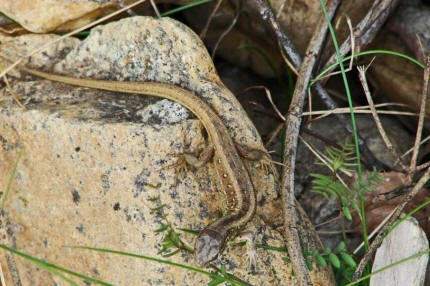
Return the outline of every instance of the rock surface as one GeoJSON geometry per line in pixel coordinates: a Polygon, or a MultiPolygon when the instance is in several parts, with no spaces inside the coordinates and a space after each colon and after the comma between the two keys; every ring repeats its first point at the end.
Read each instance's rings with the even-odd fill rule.
{"type": "MultiPolygon", "coordinates": [[[[228,32],[222,40],[216,54],[221,56],[234,63],[249,68],[262,75],[269,76],[274,76],[273,71],[260,53],[256,52],[255,48],[264,53],[279,71],[285,70],[285,64],[280,54],[278,44],[273,35],[272,31],[262,21],[254,1],[247,1],[246,3],[237,0],[223,2],[211,22],[204,41],[209,47],[213,48],[232,23],[240,9],[240,15],[232,30],[228,32]],[[241,44],[247,44],[249,48],[237,49],[241,44]]],[[[67,32],[85,25],[120,8],[120,4],[126,5],[137,0],[125,0],[117,1],[95,0],[68,1],[54,0],[22,0],[16,1],[0,0],[0,10],[23,26],[29,31],[40,33],[53,32],[67,32]]],[[[303,56],[308,44],[309,40],[322,13],[320,2],[313,0],[297,0],[293,1],[271,0],[271,6],[278,17],[279,22],[294,44],[298,52],[303,56]]],[[[189,25],[199,32],[205,27],[217,3],[213,1],[184,11],[183,13],[189,25]]],[[[359,22],[374,1],[368,0],[350,0],[344,2],[339,9],[339,15],[347,15],[354,25],[359,22]]],[[[195,2],[194,0],[153,0],[161,8],[165,4],[173,4],[170,8],[195,2]]],[[[342,42],[349,34],[348,26],[344,21],[336,27],[337,39],[342,42]]],[[[140,14],[147,15],[154,15],[148,0],[132,10],[140,14]]],[[[334,51],[330,41],[326,50],[325,58],[334,51]]]]}
{"type": "MultiPolygon", "coordinates": [[[[187,111],[177,105],[159,104],[148,111],[145,107],[156,99],[73,87],[15,73],[20,79],[13,82],[14,92],[26,106],[25,110],[18,107],[4,89],[0,104],[0,143],[0,182],[3,192],[20,149],[23,153],[2,217],[2,239],[5,244],[36,257],[83,274],[118,285],[164,284],[195,285],[207,284],[210,278],[194,272],[135,258],[63,247],[67,245],[80,245],[111,249],[161,258],[158,252],[165,234],[154,231],[166,223],[163,214],[168,214],[167,220],[175,228],[201,229],[223,211],[223,199],[212,170],[212,164],[199,169],[190,168],[183,173],[167,167],[176,161],[173,155],[188,150],[200,150],[205,144],[205,136],[200,122],[193,117],[182,121],[187,111]],[[167,205],[160,210],[150,210],[161,204],[167,205]],[[159,198],[155,203],[147,200],[151,198],[159,198]],[[166,121],[164,113],[170,118],[166,121]]],[[[228,127],[235,142],[262,149],[261,141],[254,127],[232,94],[222,84],[202,43],[190,29],[173,20],[135,17],[94,29],[89,37],[81,43],[71,40],[60,42],[47,51],[29,61],[33,67],[70,75],[75,77],[135,81],[155,81],[176,84],[195,92],[216,110],[228,127]]],[[[283,253],[257,249],[258,260],[256,266],[248,267],[244,247],[233,245],[228,247],[214,265],[224,264],[227,271],[255,285],[295,284],[290,264],[283,261],[283,253]]],[[[256,243],[284,247],[282,237],[276,229],[282,224],[280,208],[273,175],[265,173],[256,162],[249,162],[248,167],[257,191],[258,208],[256,216],[248,228],[256,234],[256,243]]],[[[65,282],[23,259],[1,250],[0,262],[10,285],[46,285],[65,282]]],[[[11,38],[2,42],[1,55],[13,59],[55,38],[47,35],[11,38]]],[[[302,216],[299,220],[304,243],[310,250],[320,246],[307,219],[302,216]]],[[[312,273],[314,282],[320,285],[333,285],[333,277],[329,269],[323,270],[316,266],[312,273]]],[[[167,259],[190,265],[195,264],[192,254],[181,252],[167,259]]],[[[180,232],[183,239],[193,246],[194,235],[180,232]]]]}
{"type": "Polygon", "coordinates": [[[97,3],[93,1],[70,1],[48,0],[16,0],[12,1],[4,0],[0,0],[0,11],[20,24],[29,31],[38,33],[55,32],[65,32],[79,28],[91,22],[104,15],[111,13],[119,8],[118,3],[113,2],[101,3],[97,3]]]}
{"type": "MultiPolygon", "coordinates": [[[[408,257],[424,251],[429,248],[429,244],[428,239],[416,220],[410,217],[401,223],[386,237],[376,253],[374,263],[372,267],[372,272],[376,271],[384,267],[408,257]]],[[[429,257],[428,253],[390,268],[373,276],[370,281],[370,286],[387,285],[399,286],[403,285],[418,286],[424,285],[425,276],[429,257]]]]}
{"type": "MultiPolygon", "coordinates": [[[[392,51],[407,55],[419,61],[425,66],[425,59],[423,55],[427,55],[430,48],[430,7],[421,1],[415,0],[403,1],[382,31],[371,48],[371,49],[392,51]]],[[[423,87],[423,76],[424,68],[406,59],[395,55],[377,54],[376,59],[369,70],[370,75],[373,83],[391,102],[398,102],[406,104],[414,111],[419,111],[421,98],[423,87]]],[[[430,113],[430,105],[426,104],[426,111],[427,117],[430,113]]]]}

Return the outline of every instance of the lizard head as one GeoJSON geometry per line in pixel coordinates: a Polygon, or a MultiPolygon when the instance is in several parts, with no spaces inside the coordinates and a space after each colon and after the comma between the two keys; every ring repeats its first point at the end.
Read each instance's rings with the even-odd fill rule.
{"type": "Polygon", "coordinates": [[[214,230],[208,229],[204,229],[199,235],[195,245],[196,254],[196,262],[198,266],[202,266],[216,258],[219,253],[223,250],[226,240],[226,236],[214,230]]]}

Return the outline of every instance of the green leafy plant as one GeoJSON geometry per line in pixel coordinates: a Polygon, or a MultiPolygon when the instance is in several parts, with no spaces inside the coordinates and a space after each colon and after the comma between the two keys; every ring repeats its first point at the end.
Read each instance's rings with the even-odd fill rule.
{"type": "Polygon", "coordinates": [[[370,185],[377,185],[377,181],[381,181],[382,177],[377,172],[375,168],[372,172],[366,172],[367,181],[369,185],[362,183],[353,183],[351,188],[342,181],[339,175],[340,172],[347,172],[351,171],[349,167],[356,166],[356,162],[355,151],[354,152],[355,145],[351,143],[347,138],[340,148],[332,147],[325,148],[329,161],[322,163],[318,163],[326,166],[331,170],[332,174],[329,176],[314,173],[310,174],[313,178],[313,188],[312,192],[322,195],[327,199],[331,196],[335,197],[338,201],[346,218],[350,220],[352,219],[351,212],[351,206],[360,214],[360,209],[356,201],[357,196],[363,199],[363,190],[371,191],[370,185]]]}
{"type": "MultiPolygon", "coordinates": [[[[310,251],[310,250],[304,247],[303,255],[308,269],[312,272],[314,262],[321,266],[321,267],[326,268],[329,263],[334,267],[334,271],[336,279],[339,283],[338,285],[345,285],[350,282],[351,282],[353,274],[357,265],[353,257],[346,252],[346,245],[344,242],[340,242],[338,246],[333,250],[327,246],[321,253],[317,250],[310,251]]],[[[283,260],[288,263],[292,261],[288,257],[284,257],[283,260]]]]}
{"type": "Polygon", "coordinates": [[[321,253],[315,250],[311,253],[308,253],[306,249],[305,254],[307,263],[310,270],[312,270],[312,258],[319,264],[326,268],[328,260],[335,268],[340,268],[342,262],[343,263],[352,267],[356,267],[356,263],[352,257],[345,250],[346,246],[344,242],[340,242],[336,249],[332,250],[328,247],[324,249],[321,253]]]}
{"type": "Polygon", "coordinates": [[[159,196],[151,198],[147,200],[153,203],[157,203],[158,205],[150,209],[155,212],[159,212],[164,222],[161,227],[155,230],[155,232],[160,233],[165,233],[162,243],[162,248],[157,252],[164,257],[169,257],[174,255],[178,253],[182,250],[192,253],[194,253],[194,249],[181,239],[181,234],[177,232],[167,218],[168,214],[164,212],[165,204],[160,203],[160,197],[159,196]]]}

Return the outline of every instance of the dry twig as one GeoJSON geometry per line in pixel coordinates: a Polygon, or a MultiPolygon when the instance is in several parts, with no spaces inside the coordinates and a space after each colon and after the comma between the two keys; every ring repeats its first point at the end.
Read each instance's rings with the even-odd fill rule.
{"type": "Polygon", "coordinates": [[[239,19],[242,2],[242,0],[241,0],[236,3],[236,2],[233,3],[238,5],[234,8],[236,8],[236,12],[234,17],[230,25],[219,37],[213,48],[211,55],[212,60],[214,59],[216,52],[217,49],[221,42],[231,31],[234,27],[239,19]]]}
{"type": "Polygon", "coordinates": [[[405,197],[404,201],[397,206],[392,216],[382,228],[375,239],[371,244],[369,250],[365,254],[358,266],[353,276],[352,281],[357,281],[361,276],[364,268],[373,256],[375,252],[382,242],[386,235],[386,234],[396,222],[399,218],[403,210],[406,206],[415,196],[422,188],[426,182],[430,180],[430,168],[428,168],[409,194],[405,197]]]}
{"type": "MultiPolygon", "coordinates": [[[[276,18],[269,15],[273,15],[273,13],[266,12],[260,8],[262,19],[268,23],[272,29],[279,42],[291,60],[292,64],[298,69],[300,68],[302,59],[301,57],[288,37],[282,29],[279,23],[276,18]]],[[[367,165],[375,166],[378,169],[384,169],[385,165],[378,160],[376,158],[368,148],[363,141],[359,136],[358,140],[361,156],[365,159],[363,163],[367,162],[367,165]]],[[[336,109],[337,105],[331,98],[327,92],[319,82],[316,82],[313,86],[320,97],[328,109],[336,109]]],[[[345,129],[349,134],[353,134],[353,130],[351,125],[344,115],[339,114],[335,116],[337,116],[342,123],[345,129]]],[[[254,0],[257,2],[257,6],[260,7],[261,0],[254,0]]],[[[270,9],[266,4],[267,10],[271,10],[270,9]]],[[[278,127],[277,130],[281,130],[278,127]]]]}
{"type": "MultiPolygon", "coordinates": [[[[297,53],[290,57],[295,66],[300,66],[300,71],[290,106],[286,123],[286,133],[284,155],[284,166],[282,174],[281,191],[283,205],[284,227],[285,225],[284,234],[287,241],[287,247],[299,285],[312,285],[308,270],[303,256],[296,224],[296,206],[294,194],[294,174],[298,137],[301,121],[301,116],[307,89],[317,57],[328,29],[328,25],[324,16],[322,16],[317,25],[317,29],[311,38],[305,58],[302,65],[300,58],[297,53]]],[[[287,52],[295,50],[291,43],[281,29],[271,10],[264,0],[256,0],[257,5],[264,20],[268,21],[274,29],[275,33],[287,52]]],[[[331,19],[340,1],[331,1],[327,9],[331,19]]]]}
{"type": "Polygon", "coordinates": [[[155,2],[153,1],[155,0],[150,0],[150,3],[154,11],[158,18],[161,18],[161,15],[157,7],[155,2]]]}
{"type": "Polygon", "coordinates": [[[417,129],[415,140],[414,148],[409,168],[408,176],[408,180],[410,183],[415,172],[417,159],[419,151],[423,127],[426,111],[426,103],[428,92],[428,88],[430,72],[430,55],[427,56],[426,66],[424,72],[424,79],[423,88],[421,96],[420,109],[418,124],[417,129]]]}
{"type": "Polygon", "coordinates": [[[375,121],[376,126],[386,146],[396,160],[396,163],[399,163],[402,169],[406,171],[406,166],[401,159],[400,155],[396,151],[386,133],[383,127],[380,119],[376,111],[374,104],[367,82],[365,74],[367,70],[371,63],[366,67],[360,66],[357,68],[359,72],[359,78],[361,83],[372,113],[372,115],[375,121]]]}
{"type": "MultiPolygon", "coordinates": [[[[21,102],[18,97],[17,97],[13,91],[12,87],[11,87],[8,79],[6,75],[5,76],[4,74],[3,79],[12,97],[15,101],[21,108],[26,109],[26,108],[21,102]]],[[[0,64],[0,70],[4,70],[3,69],[0,64]]]]}
{"type": "Polygon", "coordinates": [[[217,0],[217,2],[215,6],[207,20],[206,24],[200,34],[200,37],[203,41],[206,36],[208,30],[211,22],[212,22],[214,16],[218,10],[220,6],[221,5],[223,0],[217,0]]]}
{"type": "MultiPolygon", "coordinates": [[[[387,18],[397,5],[400,0],[382,0],[378,1],[375,1],[364,18],[357,24],[354,32],[356,48],[351,52],[355,53],[361,50],[366,46],[373,40],[380,28],[385,22],[387,18]]],[[[346,39],[342,44],[339,49],[342,58],[351,51],[351,43],[349,39],[346,39]]],[[[329,66],[337,61],[337,57],[335,53],[334,53],[325,64],[323,70],[329,66]]]]}
{"type": "MultiPolygon", "coordinates": [[[[349,29],[350,35],[350,40],[351,50],[355,51],[355,39],[353,31],[351,19],[346,15],[345,14],[346,21],[349,29]]],[[[343,73],[340,71],[334,71],[336,72],[331,72],[324,75],[316,79],[312,80],[312,82],[325,80],[326,79],[334,75],[343,73]]],[[[351,71],[352,69],[353,64],[354,60],[354,56],[351,56],[350,61],[349,59],[349,64],[348,68],[344,70],[346,72],[344,73],[351,71]]]]}
{"type": "MultiPolygon", "coordinates": [[[[412,147],[403,154],[402,155],[401,157],[405,157],[406,156],[414,150],[414,148],[412,147]]],[[[421,141],[420,144],[421,145],[428,141],[430,139],[430,135],[428,136],[421,141]]]]}
{"type": "MultiPolygon", "coordinates": [[[[353,281],[357,281],[361,276],[364,268],[373,256],[385,237],[387,233],[399,218],[403,210],[406,206],[424,186],[430,178],[430,168],[428,168],[417,183],[400,204],[394,210],[393,214],[387,222],[381,229],[377,236],[370,246],[369,250],[365,254],[361,260],[353,276],[353,281]]],[[[412,177],[416,170],[416,160],[419,150],[423,125],[425,114],[425,105],[427,97],[430,72],[430,55],[428,55],[424,72],[424,78],[420,109],[419,119],[413,153],[408,172],[408,177],[409,183],[412,179],[412,177]]]]}
{"type": "Polygon", "coordinates": [[[272,98],[270,90],[267,87],[260,85],[256,86],[252,86],[245,89],[241,92],[242,94],[248,92],[249,90],[256,89],[262,89],[265,91],[267,99],[268,99],[273,109],[278,117],[279,117],[284,123],[286,119],[285,118],[274,103],[272,98]]]}
{"type": "Polygon", "coordinates": [[[278,11],[276,15],[276,18],[279,18],[282,13],[283,12],[286,1],[287,0],[282,0],[281,4],[278,11]]]}

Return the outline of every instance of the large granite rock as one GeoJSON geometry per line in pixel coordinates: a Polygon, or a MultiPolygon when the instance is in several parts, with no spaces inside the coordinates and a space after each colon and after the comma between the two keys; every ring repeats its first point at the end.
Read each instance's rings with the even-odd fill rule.
{"type": "MultiPolygon", "coordinates": [[[[201,123],[184,108],[165,100],[152,104],[157,100],[144,96],[136,96],[74,87],[48,81],[15,72],[16,79],[12,83],[16,95],[27,108],[21,109],[4,88],[0,103],[0,161],[0,184],[4,191],[18,153],[23,152],[2,218],[3,243],[25,253],[80,273],[118,285],[166,284],[193,285],[207,283],[211,278],[192,271],[129,257],[63,247],[67,245],[80,245],[111,249],[161,258],[158,252],[166,233],[155,231],[168,222],[181,234],[181,238],[192,246],[196,236],[176,229],[183,228],[199,230],[219,216],[223,210],[223,199],[210,164],[200,169],[190,168],[183,172],[167,167],[178,160],[170,154],[178,154],[186,150],[198,151],[207,143],[201,123]],[[156,205],[166,204],[161,210],[153,210],[156,205]],[[148,201],[152,198],[158,198],[156,202],[148,201]]],[[[166,18],[162,19],[135,17],[94,29],[89,37],[81,43],[70,39],[54,45],[39,56],[31,58],[30,63],[33,67],[80,77],[116,80],[165,82],[180,85],[195,92],[216,110],[228,127],[235,142],[263,149],[258,133],[233,95],[222,84],[203,45],[193,32],[178,22],[166,18]]],[[[225,264],[227,271],[255,285],[295,284],[290,264],[283,261],[284,253],[257,249],[257,264],[249,268],[244,247],[231,244],[214,264],[218,266],[225,264]]],[[[281,213],[274,176],[265,172],[257,162],[248,162],[248,166],[257,192],[258,211],[248,230],[256,234],[256,243],[284,247],[283,239],[277,229],[282,226],[281,213]]],[[[44,285],[61,284],[62,280],[28,261],[2,250],[0,260],[10,285],[44,285]]],[[[2,39],[1,56],[13,59],[57,37],[45,35],[2,39]]],[[[314,249],[320,245],[306,218],[299,218],[303,242],[308,248],[314,249]]],[[[332,285],[333,277],[329,269],[314,267],[313,279],[321,285],[332,285]]],[[[194,266],[194,257],[186,252],[181,252],[167,259],[194,266]]]]}

